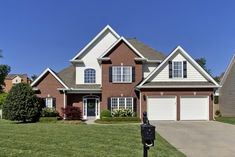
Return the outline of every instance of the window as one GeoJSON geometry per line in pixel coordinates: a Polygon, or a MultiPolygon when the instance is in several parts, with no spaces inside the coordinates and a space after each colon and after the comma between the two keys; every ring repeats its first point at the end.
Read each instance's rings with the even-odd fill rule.
{"type": "Polygon", "coordinates": [[[111,100],[111,112],[116,109],[129,109],[133,111],[133,97],[112,97],[111,100]]]}
{"type": "Polygon", "coordinates": [[[93,69],[85,69],[84,74],[84,82],[87,83],[95,83],[96,81],[96,71],[93,69]]]}
{"type": "Polygon", "coordinates": [[[46,107],[51,108],[53,108],[53,98],[49,97],[47,99],[46,97],[45,103],[46,107]]]}
{"type": "Polygon", "coordinates": [[[180,61],[177,61],[173,62],[173,69],[172,73],[173,72],[172,76],[174,77],[172,78],[181,78],[184,76],[182,75],[183,73],[182,74],[183,69],[182,62],[180,61]]]}
{"type": "Polygon", "coordinates": [[[128,83],[132,82],[132,67],[130,66],[113,66],[112,69],[112,82],[117,83],[128,83]]]}

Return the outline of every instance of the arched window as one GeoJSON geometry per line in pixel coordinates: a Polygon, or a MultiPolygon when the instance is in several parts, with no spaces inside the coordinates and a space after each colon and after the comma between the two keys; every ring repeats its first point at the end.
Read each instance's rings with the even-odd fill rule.
{"type": "Polygon", "coordinates": [[[87,83],[95,83],[96,81],[96,73],[95,69],[94,69],[88,68],[90,69],[85,69],[84,72],[84,82],[87,83]]]}

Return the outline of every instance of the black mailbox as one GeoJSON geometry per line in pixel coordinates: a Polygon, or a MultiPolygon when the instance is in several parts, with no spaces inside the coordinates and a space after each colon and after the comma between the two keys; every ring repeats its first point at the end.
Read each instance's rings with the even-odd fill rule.
{"type": "Polygon", "coordinates": [[[154,146],[155,134],[155,126],[151,125],[147,123],[148,124],[143,124],[141,125],[141,129],[142,143],[147,146],[150,147],[150,146],[154,146]]]}

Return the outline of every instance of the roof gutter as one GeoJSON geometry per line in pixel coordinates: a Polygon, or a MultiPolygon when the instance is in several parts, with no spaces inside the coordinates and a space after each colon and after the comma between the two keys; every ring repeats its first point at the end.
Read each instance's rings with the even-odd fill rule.
{"type": "Polygon", "coordinates": [[[147,89],[154,88],[218,88],[221,86],[138,86],[136,88],[140,89],[149,88],[147,89]]]}

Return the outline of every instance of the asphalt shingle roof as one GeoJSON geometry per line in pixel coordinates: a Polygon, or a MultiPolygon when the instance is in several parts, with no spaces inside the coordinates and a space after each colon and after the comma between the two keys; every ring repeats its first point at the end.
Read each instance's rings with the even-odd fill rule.
{"type": "Polygon", "coordinates": [[[8,74],[6,77],[6,79],[13,79],[17,76],[21,77],[22,78],[27,78],[27,74],[8,74]]]}

